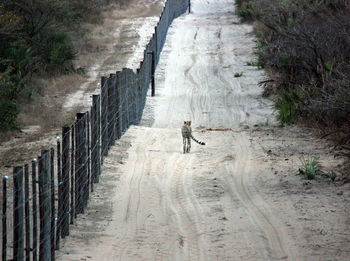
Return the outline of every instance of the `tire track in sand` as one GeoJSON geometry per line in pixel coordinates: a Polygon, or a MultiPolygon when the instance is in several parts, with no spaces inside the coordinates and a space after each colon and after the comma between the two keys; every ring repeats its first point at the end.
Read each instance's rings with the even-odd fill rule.
{"type": "MultiPolygon", "coordinates": [[[[128,193],[126,202],[126,206],[121,209],[125,209],[125,212],[123,216],[123,221],[127,224],[125,232],[117,244],[115,244],[120,250],[119,260],[123,260],[123,256],[127,251],[129,247],[128,242],[130,237],[137,235],[136,231],[138,227],[138,214],[140,206],[141,198],[141,185],[144,174],[145,175],[146,169],[149,169],[149,164],[148,153],[146,153],[146,146],[137,146],[136,150],[135,148],[136,159],[133,170],[131,175],[126,182],[128,187],[130,188],[130,192],[128,193]],[[136,184],[136,197],[132,189],[136,184]]],[[[155,143],[154,136],[150,140],[150,145],[155,143]]]]}
{"type": "Polygon", "coordinates": [[[194,208],[191,198],[187,198],[186,192],[185,177],[186,167],[189,166],[189,159],[185,155],[181,155],[176,161],[173,173],[171,175],[170,180],[172,185],[170,193],[170,197],[172,202],[173,208],[172,208],[176,213],[179,219],[181,235],[179,236],[183,236],[183,242],[179,244],[183,247],[185,256],[185,260],[203,260],[200,256],[200,252],[198,239],[199,235],[196,225],[199,223],[192,219],[191,212],[194,208]],[[191,205],[188,209],[187,205],[191,205]]]}
{"type": "MultiPolygon", "coordinates": [[[[249,155],[253,155],[249,149],[249,142],[245,134],[239,134],[240,137],[236,137],[237,145],[237,151],[236,153],[237,157],[233,164],[226,164],[226,170],[232,174],[228,176],[231,196],[233,198],[238,198],[246,210],[248,215],[259,228],[267,240],[264,239],[262,243],[266,245],[269,260],[288,260],[288,254],[286,250],[288,250],[288,246],[284,245],[282,238],[285,236],[280,227],[275,223],[270,214],[266,212],[267,207],[263,209],[259,206],[268,206],[259,195],[257,191],[251,192],[252,185],[249,181],[249,177],[251,173],[256,172],[252,168],[254,165],[249,158],[249,155]]],[[[262,240],[262,239],[255,235],[255,240],[262,240]]]]}

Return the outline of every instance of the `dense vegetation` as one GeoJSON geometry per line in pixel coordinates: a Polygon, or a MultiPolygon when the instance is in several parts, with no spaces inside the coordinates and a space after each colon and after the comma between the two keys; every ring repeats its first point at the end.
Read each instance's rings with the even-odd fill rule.
{"type": "MultiPolygon", "coordinates": [[[[35,87],[30,82],[33,76],[38,77],[45,77],[65,73],[74,72],[72,62],[76,55],[75,46],[75,39],[83,37],[82,24],[86,22],[96,22],[103,7],[111,2],[110,0],[0,0],[0,130],[9,130],[18,128],[16,121],[20,104],[24,102],[28,102],[35,93],[35,87]]],[[[116,0],[113,2],[128,2],[125,0],[116,0]]]]}
{"type": "Polygon", "coordinates": [[[274,82],[268,86],[268,92],[275,94],[279,120],[284,123],[302,120],[325,131],[345,134],[344,141],[349,141],[350,123],[350,0],[345,0],[236,0],[237,8],[237,13],[244,21],[255,21],[255,30],[258,38],[257,51],[259,66],[263,66],[269,71],[274,82]]]}

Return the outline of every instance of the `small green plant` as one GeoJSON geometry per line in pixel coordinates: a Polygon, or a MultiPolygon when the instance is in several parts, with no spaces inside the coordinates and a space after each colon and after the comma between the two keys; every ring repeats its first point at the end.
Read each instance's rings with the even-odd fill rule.
{"type": "Polygon", "coordinates": [[[240,1],[236,1],[237,7],[236,11],[236,15],[246,21],[248,20],[252,20],[253,18],[254,9],[254,5],[253,1],[247,0],[241,1],[243,0],[238,0],[240,1]]]}
{"type": "Polygon", "coordinates": [[[327,173],[327,176],[332,180],[330,181],[334,182],[337,176],[338,176],[336,172],[332,171],[331,171],[327,173]]]}
{"type": "Polygon", "coordinates": [[[248,67],[249,66],[253,66],[259,68],[257,69],[261,69],[264,68],[264,64],[262,60],[258,58],[258,59],[250,61],[247,62],[248,67]]]}
{"type": "Polygon", "coordinates": [[[314,157],[312,157],[305,159],[306,158],[301,159],[302,166],[299,169],[299,173],[303,175],[306,178],[310,180],[312,179],[316,179],[314,178],[321,173],[321,168],[318,160],[314,157]]]}
{"type": "Polygon", "coordinates": [[[235,76],[237,78],[242,76],[243,74],[243,72],[238,72],[234,74],[234,78],[235,76]]]}
{"type": "Polygon", "coordinates": [[[296,91],[292,89],[287,89],[289,90],[283,90],[278,93],[277,98],[275,105],[278,111],[277,118],[281,123],[290,123],[294,121],[299,111],[299,103],[298,103],[301,98],[299,93],[296,91]]]}

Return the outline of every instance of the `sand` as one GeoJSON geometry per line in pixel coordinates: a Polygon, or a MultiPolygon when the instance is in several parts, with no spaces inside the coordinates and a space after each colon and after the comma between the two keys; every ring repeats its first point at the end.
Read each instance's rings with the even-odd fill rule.
{"type": "Polygon", "coordinates": [[[248,61],[254,60],[254,38],[251,25],[240,24],[234,13],[233,0],[192,0],[192,12],[176,19],[171,27],[156,73],[156,97],[148,99],[143,118],[140,126],[132,126],[111,150],[103,168],[101,180],[92,196],[86,214],[80,216],[61,250],[57,252],[59,260],[222,260],[350,260],[349,184],[342,185],[340,181],[333,183],[323,176],[309,182],[297,175],[301,157],[315,156],[319,158],[324,171],[336,170],[345,159],[334,158],[325,142],[314,138],[308,130],[297,127],[279,127],[275,119],[272,102],[261,97],[262,90],[257,83],[267,78],[264,71],[247,65],[248,61]],[[196,138],[207,143],[204,147],[193,143],[191,153],[183,154],[180,128],[184,120],[191,120],[196,138]],[[226,130],[200,131],[208,128],[226,130]],[[242,77],[234,77],[234,73],[242,73],[242,77]]]}

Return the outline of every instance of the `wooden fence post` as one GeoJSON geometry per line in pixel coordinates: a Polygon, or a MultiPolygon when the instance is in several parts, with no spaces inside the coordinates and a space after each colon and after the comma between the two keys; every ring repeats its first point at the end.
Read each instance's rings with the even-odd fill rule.
{"type": "Polygon", "coordinates": [[[101,155],[100,150],[100,95],[93,95],[93,103],[91,111],[91,156],[92,160],[91,167],[92,168],[91,177],[92,182],[91,183],[91,188],[93,192],[93,184],[99,182],[99,178],[100,158],[101,155]]]}
{"type": "Polygon", "coordinates": [[[115,106],[114,102],[115,94],[114,92],[115,74],[110,74],[110,75],[107,86],[108,86],[108,149],[115,144],[115,116],[114,118],[115,110],[115,106]]]}
{"type": "Polygon", "coordinates": [[[91,149],[90,140],[91,142],[90,133],[90,123],[91,123],[90,119],[90,115],[89,111],[87,111],[85,116],[86,118],[85,126],[86,130],[85,135],[86,133],[86,140],[85,138],[86,146],[86,154],[87,160],[85,160],[86,167],[86,180],[85,199],[85,207],[87,207],[89,197],[90,193],[89,194],[90,189],[91,177],[91,149]]]}
{"type": "Polygon", "coordinates": [[[122,79],[121,81],[122,74],[119,70],[116,74],[117,76],[116,92],[116,96],[117,114],[117,123],[118,129],[117,134],[118,132],[118,138],[120,138],[122,136],[123,132],[123,123],[122,119],[123,114],[122,112],[123,108],[122,99],[122,79]]]}
{"type": "Polygon", "coordinates": [[[126,68],[124,68],[122,69],[121,78],[121,90],[122,108],[121,110],[122,114],[122,124],[123,128],[122,129],[122,133],[124,134],[128,127],[127,118],[128,120],[128,92],[126,74],[126,68]]]}
{"type": "Polygon", "coordinates": [[[37,252],[38,254],[38,224],[37,205],[37,198],[38,200],[37,191],[38,180],[37,177],[37,159],[33,159],[35,160],[32,160],[32,208],[33,228],[33,245],[32,252],[33,261],[37,261],[38,257],[37,252]]]}
{"type": "Polygon", "coordinates": [[[136,102],[136,106],[137,116],[136,123],[137,125],[140,121],[140,112],[142,108],[141,102],[141,98],[142,94],[141,92],[142,88],[140,82],[141,72],[140,68],[137,69],[136,78],[136,92],[135,96],[136,102]]]}
{"type": "Polygon", "coordinates": [[[55,184],[54,180],[55,176],[54,157],[54,150],[52,147],[50,150],[50,179],[51,199],[51,229],[50,233],[51,253],[51,260],[54,261],[55,259],[55,223],[56,219],[55,196],[55,184]]]}
{"type": "Polygon", "coordinates": [[[31,246],[30,239],[30,217],[29,198],[29,168],[28,164],[25,165],[24,180],[24,192],[25,212],[25,245],[26,261],[30,261],[31,246]]]}
{"type": "Polygon", "coordinates": [[[114,110],[114,124],[115,130],[114,128],[115,138],[116,140],[120,138],[119,129],[119,121],[118,117],[119,111],[118,94],[118,72],[116,72],[115,77],[113,82],[114,96],[113,102],[114,110]]]}
{"type": "Polygon", "coordinates": [[[41,159],[39,162],[39,196],[40,218],[40,240],[39,261],[51,261],[51,205],[51,196],[50,189],[51,191],[50,180],[50,153],[48,150],[44,150],[41,155],[41,159]]]}
{"type": "Polygon", "coordinates": [[[138,76],[136,73],[132,72],[132,95],[133,113],[133,117],[132,124],[138,124],[138,112],[139,108],[138,91],[138,76]]]}
{"type": "Polygon", "coordinates": [[[71,173],[70,171],[71,177],[71,181],[70,187],[71,185],[70,198],[70,224],[74,224],[74,218],[76,217],[75,206],[75,157],[75,125],[72,125],[71,128],[71,149],[70,153],[71,159],[70,165],[71,163],[71,173]]]}
{"type": "Polygon", "coordinates": [[[75,128],[75,146],[76,144],[75,151],[75,216],[76,218],[78,213],[79,214],[83,212],[82,207],[82,193],[81,195],[82,187],[82,179],[81,175],[82,171],[82,160],[83,162],[81,149],[82,145],[82,119],[83,115],[82,113],[78,113],[76,117],[75,128]]]}
{"type": "Polygon", "coordinates": [[[57,141],[57,146],[56,144],[57,150],[57,158],[56,156],[57,164],[57,174],[58,194],[58,209],[57,214],[56,241],[56,246],[55,250],[59,250],[60,246],[60,241],[62,225],[62,208],[63,210],[62,199],[63,195],[62,190],[62,168],[61,153],[62,155],[61,148],[61,142],[58,138],[57,141]]]}
{"type": "Polygon", "coordinates": [[[61,221],[60,225],[61,229],[61,233],[60,234],[62,238],[69,236],[69,199],[70,189],[69,185],[70,179],[70,141],[70,127],[64,126],[62,129],[62,159],[61,188],[61,192],[60,203],[62,206],[60,215],[61,221]]]}
{"type": "Polygon", "coordinates": [[[151,96],[154,97],[155,95],[155,53],[156,52],[152,51],[148,53],[151,55],[151,68],[150,72],[151,76],[151,96]]]}
{"type": "Polygon", "coordinates": [[[103,164],[104,158],[108,152],[107,145],[108,147],[108,87],[107,78],[102,76],[101,81],[101,140],[102,144],[101,155],[101,161],[103,164]]]}
{"type": "Polygon", "coordinates": [[[84,213],[84,210],[87,204],[87,193],[86,189],[89,189],[89,183],[87,175],[87,128],[86,130],[87,122],[87,113],[77,113],[77,119],[75,128],[76,140],[76,155],[75,174],[76,172],[75,179],[75,208],[76,214],[84,213]]]}
{"type": "Polygon", "coordinates": [[[14,192],[14,204],[13,208],[14,212],[13,219],[14,217],[13,228],[14,232],[13,233],[13,239],[14,243],[13,248],[13,261],[24,261],[24,201],[23,188],[24,190],[23,183],[23,167],[15,167],[13,172],[14,192]]]}
{"type": "Polygon", "coordinates": [[[2,260],[5,261],[7,260],[7,183],[8,177],[6,176],[4,176],[2,180],[3,182],[3,187],[2,196],[3,200],[2,209],[2,260]]]}

